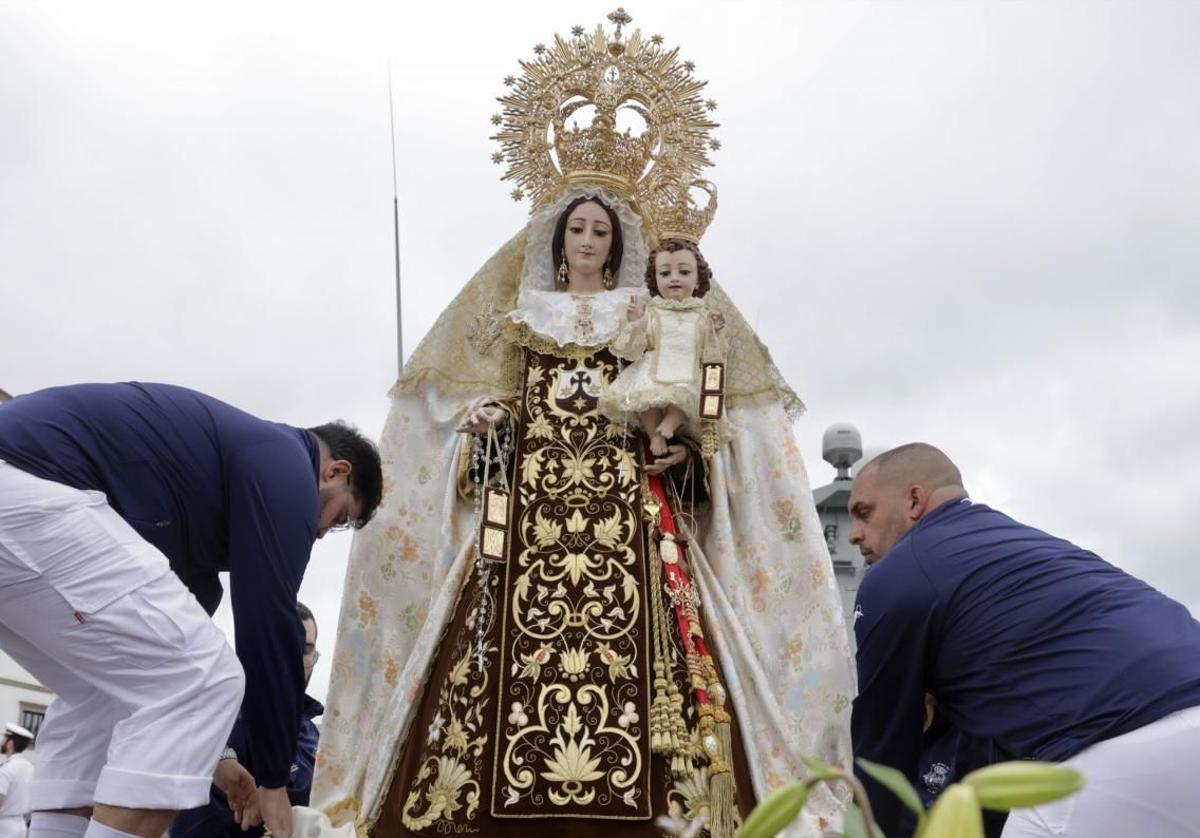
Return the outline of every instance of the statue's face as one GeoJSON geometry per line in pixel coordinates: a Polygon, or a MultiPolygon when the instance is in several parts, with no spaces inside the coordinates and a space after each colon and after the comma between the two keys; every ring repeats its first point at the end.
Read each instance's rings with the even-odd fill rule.
{"type": "Polygon", "coordinates": [[[660,251],[655,256],[655,276],[659,294],[666,299],[681,300],[692,296],[697,286],[698,276],[697,263],[694,255],[690,250],[682,249],[674,252],[660,251]]]}
{"type": "Polygon", "coordinates": [[[584,275],[593,275],[603,270],[612,247],[612,226],[607,211],[594,201],[586,201],[573,209],[565,227],[564,246],[568,267],[573,272],[584,275]]]}

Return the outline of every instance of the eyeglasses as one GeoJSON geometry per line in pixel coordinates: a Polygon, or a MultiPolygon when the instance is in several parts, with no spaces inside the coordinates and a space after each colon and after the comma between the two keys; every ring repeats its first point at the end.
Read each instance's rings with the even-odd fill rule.
{"type": "MultiPolygon", "coordinates": [[[[349,509],[347,509],[343,520],[338,523],[331,525],[328,529],[329,532],[342,532],[354,528],[356,523],[356,519],[352,518],[349,509]]],[[[353,494],[348,482],[346,486],[347,494],[350,495],[351,502],[353,502],[353,494]]]]}
{"type": "Polygon", "coordinates": [[[330,526],[327,531],[330,532],[342,532],[354,528],[355,521],[349,517],[349,513],[348,512],[346,518],[340,522],[330,526]]]}
{"type": "Polygon", "coordinates": [[[320,658],[320,652],[314,648],[308,648],[306,647],[304,651],[304,657],[310,658],[314,665],[320,658]]]}

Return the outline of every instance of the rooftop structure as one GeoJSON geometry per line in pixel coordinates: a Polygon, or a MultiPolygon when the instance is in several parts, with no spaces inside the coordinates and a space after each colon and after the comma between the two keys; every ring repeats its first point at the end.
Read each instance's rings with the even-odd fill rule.
{"type": "Polygon", "coordinates": [[[863,460],[862,434],[852,425],[843,423],[830,426],[823,435],[823,458],[837,470],[835,479],[830,483],[813,490],[814,503],[820,519],[841,595],[852,647],[854,643],[853,616],[855,599],[865,566],[861,554],[848,540],[850,522],[847,505],[853,480],[852,467],[863,460]]]}

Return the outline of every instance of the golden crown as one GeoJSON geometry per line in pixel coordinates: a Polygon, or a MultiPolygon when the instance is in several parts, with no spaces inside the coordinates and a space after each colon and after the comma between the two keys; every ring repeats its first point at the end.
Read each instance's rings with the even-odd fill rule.
{"type": "Polygon", "coordinates": [[[658,239],[679,238],[698,243],[713,219],[717,208],[717,191],[715,185],[706,180],[696,179],[688,183],[660,182],[652,188],[649,210],[655,221],[656,231],[658,239]],[[694,195],[696,191],[708,194],[704,207],[698,206],[694,195]]]}
{"type": "MultiPolygon", "coordinates": [[[[504,78],[511,91],[498,99],[504,109],[491,118],[501,130],[491,138],[500,142],[502,150],[492,155],[493,163],[509,165],[502,179],[517,182],[511,196],[518,201],[530,196],[533,211],[546,204],[568,186],[581,184],[601,186],[636,204],[651,208],[653,183],[691,183],[704,167],[712,165],[707,154],[721,146],[710,134],[718,126],[707,117],[717,104],[700,96],[707,82],[693,78],[693,62],[679,60],[679,48],[665,49],[660,35],[643,38],[639,29],[625,39],[621,30],[633,19],[621,8],[607,16],[616,30],[609,36],[601,24],[588,36],[582,26],[574,26],[568,39],[555,34],[553,46],[537,44],[533,61],[521,61],[522,75],[504,78]],[[637,115],[646,125],[641,134],[617,131],[617,115],[623,111],[637,115]],[[566,125],[585,106],[595,110],[590,126],[566,125]]],[[[655,219],[645,219],[653,228],[655,219]]]]}

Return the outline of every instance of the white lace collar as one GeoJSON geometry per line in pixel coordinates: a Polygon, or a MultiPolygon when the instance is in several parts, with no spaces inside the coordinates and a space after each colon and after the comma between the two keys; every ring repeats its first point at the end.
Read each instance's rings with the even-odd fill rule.
{"type": "Polygon", "coordinates": [[[522,289],[519,306],[507,315],[513,322],[522,323],[541,336],[552,339],[559,345],[601,346],[610,341],[625,318],[628,305],[632,297],[644,298],[649,294],[645,288],[622,288],[587,295],[529,289],[522,289]]]}

